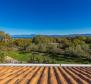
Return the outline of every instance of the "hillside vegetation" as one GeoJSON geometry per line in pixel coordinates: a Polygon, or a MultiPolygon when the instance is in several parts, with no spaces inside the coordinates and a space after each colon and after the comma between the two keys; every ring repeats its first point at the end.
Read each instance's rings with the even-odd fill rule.
{"type": "Polygon", "coordinates": [[[5,56],[9,56],[15,59],[20,61],[22,63],[81,63],[79,64],[84,63],[88,64],[91,63],[91,37],[83,36],[67,37],[68,36],[64,37],[56,37],[39,35],[32,38],[19,38],[15,39],[13,38],[9,35],[4,32],[0,31],[0,61],[1,63],[5,63],[5,56]]]}

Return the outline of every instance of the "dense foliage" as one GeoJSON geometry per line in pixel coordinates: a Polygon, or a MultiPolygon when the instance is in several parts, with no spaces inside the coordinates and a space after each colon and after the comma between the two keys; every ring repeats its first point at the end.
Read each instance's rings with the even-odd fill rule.
{"type": "Polygon", "coordinates": [[[30,57],[29,59],[29,55],[27,61],[27,62],[31,63],[31,62],[35,63],[34,62],[43,63],[56,63],[56,61],[60,61],[61,58],[67,59],[71,58],[69,59],[77,59],[77,58],[81,59],[85,59],[86,62],[88,59],[88,63],[90,63],[91,59],[91,37],[82,36],[68,37],[59,37],[45,36],[39,35],[29,39],[30,38],[26,39],[22,38],[15,39],[13,38],[9,35],[4,32],[0,31],[0,61],[3,62],[5,57],[4,53],[13,52],[17,52],[21,54],[22,52],[22,54],[31,53],[30,57]],[[41,62],[40,61],[40,56],[41,58],[40,54],[42,54],[42,58],[43,57],[41,62]],[[54,59],[52,60],[50,59],[54,59]],[[51,60],[51,62],[49,61],[51,60]]]}

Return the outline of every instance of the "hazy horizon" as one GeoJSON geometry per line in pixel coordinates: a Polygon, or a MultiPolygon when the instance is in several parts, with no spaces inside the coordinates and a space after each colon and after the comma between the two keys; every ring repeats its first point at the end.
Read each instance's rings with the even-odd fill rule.
{"type": "MultiPolygon", "coordinates": [[[[2,31],[10,35],[72,35],[73,34],[74,35],[79,34],[77,35],[84,34],[91,34],[91,33],[59,33],[57,34],[55,33],[50,34],[46,33],[48,34],[44,33],[45,34],[41,33],[16,33],[14,34],[13,32],[13,34],[4,30],[0,30],[1,31],[2,31]]],[[[21,29],[21,31],[22,31],[22,30],[21,29]]]]}
{"type": "MultiPolygon", "coordinates": [[[[91,35],[91,33],[80,33],[78,34],[78,33],[66,34],[35,34],[37,33],[33,34],[32,33],[30,34],[12,34],[13,35],[87,35],[85,34],[91,35]]],[[[9,34],[9,33],[8,32],[8,34],[9,34]]],[[[11,34],[10,34],[10,35],[11,35],[11,34]]]]}

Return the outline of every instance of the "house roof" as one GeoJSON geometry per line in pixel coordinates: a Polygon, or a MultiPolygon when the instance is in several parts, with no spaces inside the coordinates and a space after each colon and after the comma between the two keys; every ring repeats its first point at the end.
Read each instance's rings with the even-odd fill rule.
{"type": "Polygon", "coordinates": [[[72,84],[79,84],[77,83],[84,84],[90,84],[91,82],[91,67],[71,67],[67,66],[69,67],[63,66],[65,67],[57,66],[0,66],[0,84],[69,84],[67,83],[72,84]]]}

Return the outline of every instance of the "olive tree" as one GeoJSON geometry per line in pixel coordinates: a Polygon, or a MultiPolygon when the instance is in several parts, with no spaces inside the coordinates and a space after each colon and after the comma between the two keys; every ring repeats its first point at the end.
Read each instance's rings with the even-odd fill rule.
{"type": "Polygon", "coordinates": [[[0,62],[3,63],[5,59],[5,53],[1,51],[0,52],[0,62]]]}

